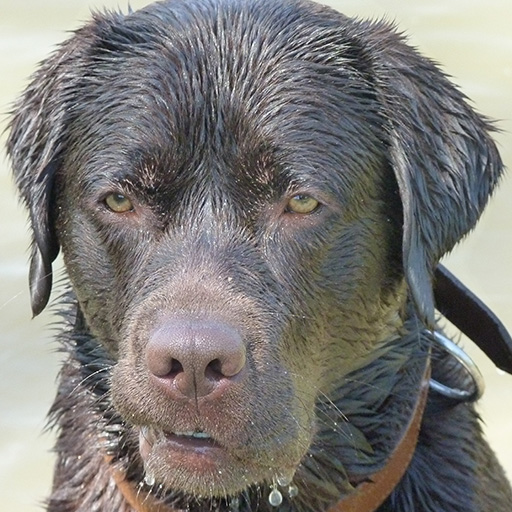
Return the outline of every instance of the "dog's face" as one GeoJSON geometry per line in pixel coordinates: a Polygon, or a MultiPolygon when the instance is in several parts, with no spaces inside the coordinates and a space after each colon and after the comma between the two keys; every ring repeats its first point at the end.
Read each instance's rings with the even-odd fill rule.
{"type": "Polygon", "coordinates": [[[159,35],[149,37],[142,52],[136,46],[123,53],[111,50],[82,82],[80,97],[72,111],[66,152],[57,179],[57,230],[69,275],[91,332],[117,360],[111,383],[114,406],[140,434],[140,451],[147,470],[166,485],[196,493],[240,491],[249,484],[272,479],[282,473],[291,476],[308,449],[316,429],[315,401],[340,380],[340,374],[398,328],[401,297],[400,229],[392,198],[397,189],[388,163],[379,106],[358,64],[334,66],[320,75],[316,69],[324,53],[298,57],[285,45],[269,46],[277,34],[259,36],[273,54],[251,52],[252,37],[234,30],[211,41],[211,29],[183,42],[180,29],[166,47],[159,35]],[[210,75],[224,66],[221,76],[210,75]]]}
{"type": "Polygon", "coordinates": [[[175,1],[126,16],[97,17],[47,63],[25,95],[13,125],[10,148],[20,189],[31,210],[35,234],[32,280],[34,312],[43,308],[49,295],[48,267],[61,246],[72,287],[88,329],[113,362],[110,390],[113,408],[124,420],[147,472],[165,487],[197,495],[219,496],[241,492],[250,485],[292,476],[324,426],[315,413],[318,401],[333,394],[345,375],[381,343],[397,335],[402,326],[409,288],[421,318],[431,318],[430,273],[439,257],[473,225],[500,170],[499,159],[482,123],[431,64],[417,56],[385,26],[356,23],[313,4],[266,5],[263,1],[219,6],[175,1]]]}

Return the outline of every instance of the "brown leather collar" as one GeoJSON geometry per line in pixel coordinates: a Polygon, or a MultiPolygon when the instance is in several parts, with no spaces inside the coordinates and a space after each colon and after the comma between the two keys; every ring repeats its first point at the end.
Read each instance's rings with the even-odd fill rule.
{"type": "MultiPolygon", "coordinates": [[[[391,493],[403,476],[412,459],[416,447],[422,419],[426,404],[429,386],[430,372],[430,361],[428,361],[420,386],[420,391],[409,422],[399,442],[390,456],[386,466],[366,480],[357,485],[354,491],[329,508],[328,512],[374,512],[385,500],[391,493]]],[[[125,473],[114,465],[110,457],[105,458],[111,470],[114,481],[125,499],[136,512],[179,512],[161,503],[149,494],[138,490],[134,484],[126,478],[125,473]]]]}

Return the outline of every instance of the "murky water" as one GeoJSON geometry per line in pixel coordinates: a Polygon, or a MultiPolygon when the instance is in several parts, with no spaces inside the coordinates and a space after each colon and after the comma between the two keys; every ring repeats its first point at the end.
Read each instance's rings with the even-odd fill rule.
{"type": "MultiPolygon", "coordinates": [[[[27,249],[29,239],[24,213],[17,203],[7,169],[6,158],[0,157],[0,213],[1,223],[0,246],[0,376],[0,498],[2,510],[21,512],[36,511],[50,488],[53,461],[49,451],[54,438],[49,434],[42,434],[45,416],[53,397],[59,357],[52,342],[51,314],[45,313],[31,322],[27,283],[27,249]]],[[[444,68],[473,100],[478,110],[501,121],[502,133],[497,136],[505,162],[512,168],[512,5],[509,0],[470,1],[466,0],[349,0],[328,2],[349,15],[386,17],[395,20],[410,36],[410,40],[425,53],[443,64],[444,68]]],[[[116,8],[124,0],[24,0],[20,2],[0,0],[0,112],[7,112],[15,96],[22,88],[35,66],[65,35],[65,31],[77,27],[80,21],[87,19],[90,8],[105,6],[116,8]]],[[[467,241],[459,247],[447,261],[448,266],[493,308],[512,330],[512,182],[510,178],[503,182],[479,226],[467,241]]],[[[486,376],[488,387],[480,408],[485,419],[487,433],[507,471],[512,475],[512,378],[498,373],[475,349],[471,349],[486,376]]],[[[149,3],[141,0],[131,0],[132,7],[137,8],[149,3]]],[[[2,130],[6,121],[4,115],[0,120],[2,130]]]]}

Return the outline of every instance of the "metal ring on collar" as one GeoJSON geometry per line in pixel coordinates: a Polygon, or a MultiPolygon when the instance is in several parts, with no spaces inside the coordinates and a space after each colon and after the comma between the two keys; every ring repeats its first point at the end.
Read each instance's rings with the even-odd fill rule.
{"type": "Polygon", "coordinates": [[[433,335],[436,342],[462,365],[472,379],[474,390],[461,389],[447,386],[434,379],[430,378],[430,388],[436,392],[448,398],[460,401],[476,401],[483,395],[485,387],[485,383],[482,375],[474,361],[456,344],[445,336],[438,332],[434,331],[430,331],[433,335]]]}

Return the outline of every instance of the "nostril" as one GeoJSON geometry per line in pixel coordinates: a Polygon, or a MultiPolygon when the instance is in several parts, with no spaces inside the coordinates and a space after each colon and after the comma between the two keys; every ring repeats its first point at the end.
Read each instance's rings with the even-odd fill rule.
{"type": "Polygon", "coordinates": [[[205,369],[205,377],[213,379],[228,378],[236,376],[244,367],[246,363],[245,351],[241,350],[235,351],[228,351],[224,353],[222,358],[216,358],[208,363],[205,369]]]}
{"type": "Polygon", "coordinates": [[[151,338],[146,351],[146,364],[151,374],[159,378],[168,378],[172,379],[184,371],[183,365],[168,348],[166,343],[157,336],[151,338]]]}
{"type": "Polygon", "coordinates": [[[223,376],[222,367],[221,363],[219,359],[215,359],[209,363],[206,368],[206,371],[221,376],[223,376]]]}
{"type": "Polygon", "coordinates": [[[176,377],[178,374],[184,371],[183,365],[176,359],[172,359],[170,363],[170,369],[168,373],[165,376],[172,378],[176,377]]]}

